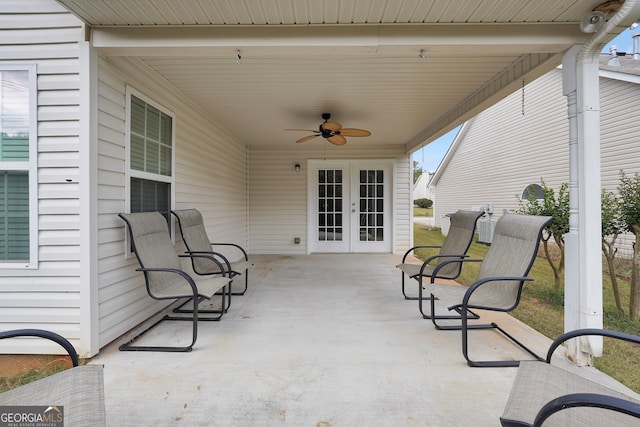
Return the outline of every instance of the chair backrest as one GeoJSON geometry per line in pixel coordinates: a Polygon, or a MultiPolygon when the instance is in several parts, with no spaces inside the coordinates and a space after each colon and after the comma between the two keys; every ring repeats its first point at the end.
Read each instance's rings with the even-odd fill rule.
{"type": "MultiPolygon", "coordinates": [[[[479,211],[469,211],[460,210],[450,215],[450,224],[448,233],[440,249],[439,254],[455,254],[462,255],[466,254],[472,242],[475,232],[477,221],[485,212],[479,211]]],[[[453,279],[460,275],[462,267],[462,263],[451,263],[439,270],[438,277],[450,278],[453,279]]],[[[457,257],[442,257],[437,259],[437,264],[454,259],[460,259],[457,257]]]]}
{"type": "MultiPolygon", "coordinates": [[[[164,216],[158,212],[142,212],[126,214],[122,213],[118,215],[127,223],[132,246],[141,268],[159,268],[182,269],[180,261],[170,237],[167,222],[164,216]]],[[[180,279],[176,274],[145,272],[145,277],[149,293],[153,296],[163,296],[164,290],[180,279]]]]}
{"type": "MultiPolygon", "coordinates": [[[[508,214],[501,217],[496,224],[491,246],[483,260],[479,270],[478,279],[493,277],[525,277],[529,272],[536,258],[543,229],[552,221],[553,217],[515,214],[508,214]]],[[[520,281],[500,281],[483,285],[474,293],[474,297],[480,298],[494,307],[509,310],[517,305],[520,295],[520,281]]]]}
{"type": "MultiPolygon", "coordinates": [[[[205,229],[201,213],[197,209],[173,210],[172,212],[177,218],[181,235],[187,251],[192,252],[212,252],[212,246],[205,229]]],[[[210,259],[202,257],[191,258],[193,270],[198,274],[210,274],[220,272],[220,268],[215,262],[210,259]]]]}

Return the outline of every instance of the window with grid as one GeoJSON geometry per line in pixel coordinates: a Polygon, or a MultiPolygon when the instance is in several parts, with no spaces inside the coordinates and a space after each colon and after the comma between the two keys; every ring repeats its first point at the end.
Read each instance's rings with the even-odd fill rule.
{"type": "Polygon", "coordinates": [[[36,100],[35,95],[35,66],[0,66],[0,267],[33,267],[37,265],[36,217],[35,186],[35,163],[36,157],[33,151],[36,144],[35,123],[36,100]]]}
{"type": "Polygon", "coordinates": [[[343,201],[343,170],[335,169],[337,170],[318,170],[318,241],[343,241],[343,222],[342,213],[343,209],[342,205],[343,201]]]}
{"type": "Polygon", "coordinates": [[[384,241],[384,170],[361,170],[359,176],[359,183],[360,219],[359,223],[360,227],[360,241],[384,241]]]}
{"type": "Polygon", "coordinates": [[[130,166],[130,212],[159,211],[169,220],[171,204],[171,187],[173,175],[172,165],[173,147],[173,117],[158,106],[144,100],[140,97],[130,94],[129,132],[130,140],[129,162],[130,166]]]}

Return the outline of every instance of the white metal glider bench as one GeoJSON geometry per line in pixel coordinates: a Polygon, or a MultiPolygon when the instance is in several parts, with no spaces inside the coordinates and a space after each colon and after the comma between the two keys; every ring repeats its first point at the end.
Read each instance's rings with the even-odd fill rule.
{"type": "MultiPolygon", "coordinates": [[[[171,213],[177,218],[180,232],[188,254],[203,254],[218,258],[230,273],[230,279],[240,275],[244,275],[244,287],[239,291],[233,291],[233,282],[231,295],[244,295],[248,288],[248,281],[249,269],[253,264],[249,260],[247,253],[240,245],[234,243],[222,242],[213,242],[209,239],[205,229],[202,214],[196,209],[187,209],[183,210],[175,210],[171,213]],[[213,249],[217,246],[222,248],[226,247],[231,248],[237,253],[236,257],[229,261],[228,257],[213,249]]],[[[208,257],[199,257],[191,257],[192,267],[195,273],[201,275],[219,275],[225,272],[221,271],[217,263],[208,257]]]]}
{"type": "MultiPolygon", "coordinates": [[[[24,337],[36,337],[48,339],[62,346],[67,352],[74,367],[4,392],[0,394],[0,413],[4,413],[11,408],[29,406],[42,408],[29,408],[30,411],[42,411],[41,415],[56,420],[61,418],[65,426],[98,427],[106,425],[104,394],[103,365],[89,364],[78,367],[79,361],[78,356],[72,344],[62,336],[49,331],[37,329],[21,329],[1,332],[0,339],[24,337]]],[[[24,425],[19,422],[14,425],[24,425]]]]}
{"type": "Polygon", "coordinates": [[[139,212],[141,213],[118,214],[127,223],[132,246],[140,266],[137,270],[144,273],[147,292],[151,298],[159,300],[177,300],[185,299],[192,302],[192,309],[179,311],[193,314],[189,317],[166,315],[125,344],[119,347],[123,351],[151,351],[190,352],[197,339],[198,320],[218,321],[228,308],[231,279],[225,267],[215,258],[204,254],[178,255],[169,235],[168,224],[164,216],[158,212],[139,212]],[[164,320],[187,320],[193,323],[191,344],[187,346],[135,346],[130,343],[164,320]],[[183,270],[179,257],[205,257],[218,264],[219,269],[225,273],[220,277],[203,277],[191,274],[183,270]],[[219,310],[200,310],[197,305],[204,300],[211,300],[215,294],[221,295],[221,306],[219,310]],[[217,315],[207,317],[199,316],[200,313],[213,313],[217,315]]]}
{"type": "Polygon", "coordinates": [[[401,288],[405,299],[417,301],[418,297],[406,295],[405,275],[417,281],[420,289],[423,284],[423,278],[439,279],[456,279],[461,273],[463,264],[461,260],[465,258],[474,237],[477,220],[485,213],[481,211],[469,211],[460,210],[450,215],[450,226],[442,246],[424,245],[415,246],[406,251],[402,259],[402,263],[395,266],[401,270],[401,288]],[[428,257],[422,264],[408,263],[407,259],[415,250],[424,248],[439,249],[439,254],[428,257]]]}
{"type": "Polygon", "coordinates": [[[479,329],[496,329],[536,359],[543,359],[494,322],[488,323],[476,323],[480,316],[472,310],[478,309],[503,312],[513,311],[519,305],[523,284],[534,279],[527,276],[536,258],[541,235],[545,227],[552,221],[552,217],[512,214],[506,214],[497,221],[491,245],[483,260],[465,258],[459,262],[481,262],[477,279],[470,287],[431,283],[419,288],[419,306],[423,316],[430,318],[437,329],[448,330],[461,330],[462,340],[462,352],[469,366],[481,367],[518,366],[520,362],[516,360],[477,361],[470,358],[468,348],[468,335],[470,330],[479,329]],[[430,296],[431,305],[429,314],[423,313],[422,300],[424,291],[430,296]],[[455,314],[449,315],[437,314],[436,301],[455,314]]]}
{"type": "Polygon", "coordinates": [[[600,329],[583,329],[566,333],[557,338],[550,347],[545,361],[523,361],[520,365],[504,412],[499,421],[506,427],[555,426],[567,427],[612,426],[620,427],[640,425],[640,400],[637,395],[633,397],[583,377],[573,372],[551,365],[551,358],[557,347],[567,340],[588,335],[600,335],[640,344],[640,336],[600,329]]]}

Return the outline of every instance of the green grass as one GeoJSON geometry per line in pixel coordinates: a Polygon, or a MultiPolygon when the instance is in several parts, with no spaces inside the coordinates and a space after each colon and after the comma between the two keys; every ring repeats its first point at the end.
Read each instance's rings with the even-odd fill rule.
{"type": "Polygon", "coordinates": [[[433,215],[433,208],[421,208],[413,206],[413,215],[416,217],[432,217],[433,215]]]}
{"type": "Polygon", "coordinates": [[[58,365],[47,366],[39,369],[31,369],[19,375],[7,377],[0,377],[0,393],[51,375],[64,370],[64,366],[58,364],[58,365]]]}
{"type": "MultiPolygon", "coordinates": [[[[553,339],[563,332],[564,296],[562,286],[556,287],[551,269],[545,258],[538,256],[529,274],[534,279],[533,283],[525,285],[521,301],[517,309],[510,313],[515,317],[548,337],[553,339]]],[[[640,346],[614,340],[605,339],[604,355],[595,359],[595,366],[599,369],[637,392],[640,392],[640,346]]],[[[616,308],[609,276],[605,271],[603,278],[603,290],[604,328],[640,335],[640,322],[632,322],[628,316],[621,315],[616,308]]],[[[444,239],[439,228],[429,230],[422,226],[414,225],[414,245],[440,245],[444,239]]],[[[471,285],[477,277],[479,263],[466,263],[460,276],[457,280],[460,284],[471,285]]],[[[470,258],[482,258],[489,248],[485,245],[474,242],[469,251],[470,258]]],[[[630,284],[628,280],[619,279],[624,309],[628,306],[630,284]]],[[[422,259],[430,255],[437,253],[437,250],[420,250],[415,254],[422,259]]],[[[620,261],[620,274],[624,271],[626,262],[620,261]]]]}

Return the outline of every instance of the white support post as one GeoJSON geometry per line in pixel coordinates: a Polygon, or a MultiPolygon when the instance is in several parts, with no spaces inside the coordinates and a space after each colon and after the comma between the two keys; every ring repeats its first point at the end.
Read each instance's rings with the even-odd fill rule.
{"type": "MultiPolygon", "coordinates": [[[[568,100],[570,169],[569,185],[570,203],[569,231],[565,236],[565,331],[581,328],[602,328],[602,263],[601,258],[600,147],[599,65],[597,55],[585,55],[580,46],[574,46],[563,57],[563,91],[568,100]]],[[[579,365],[592,364],[592,358],[602,354],[602,337],[589,337],[585,339],[572,341],[567,348],[567,355],[579,365]]]]}

